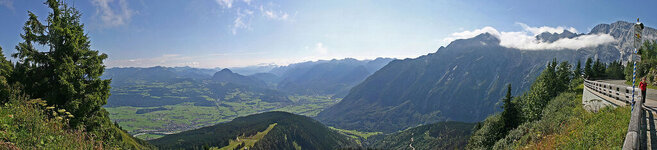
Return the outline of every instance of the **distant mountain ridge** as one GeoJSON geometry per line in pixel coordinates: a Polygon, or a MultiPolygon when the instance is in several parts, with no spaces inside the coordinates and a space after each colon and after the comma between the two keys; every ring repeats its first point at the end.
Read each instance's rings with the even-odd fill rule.
{"type": "MultiPolygon", "coordinates": [[[[589,34],[609,34],[619,41],[593,47],[588,47],[575,50],[522,50],[500,46],[500,40],[495,36],[485,33],[469,39],[456,40],[445,47],[440,47],[436,52],[413,59],[396,60],[391,62],[351,90],[341,102],[319,113],[316,118],[328,125],[346,129],[353,129],[365,131],[376,131],[393,132],[421,124],[425,124],[440,121],[453,121],[474,122],[483,120],[486,116],[500,110],[498,106],[499,100],[503,95],[505,85],[511,83],[514,88],[513,93],[520,93],[528,89],[547,62],[555,58],[559,61],[568,61],[572,64],[580,60],[584,63],[586,57],[599,58],[603,63],[622,58],[623,47],[630,41],[622,39],[632,38],[624,35],[630,31],[631,23],[623,22],[617,22],[610,25],[598,25],[589,34]]],[[[554,34],[546,33],[540,34],[535,38],[551,41],[561,38],[572,38],[586,34],[576,35],[565,31],[561,34],[554,34]]],[[[651,28],[647,28],[644,32],[645,37],[657,37],[657,33],[651,28]]]]}
{"type": "Polygon", "coordinates": [[[245,76],[235,73],[234,73],[229,69],[222,69],[214,74],[212,77],[212,81],[221,82],[227,82],[241,85],[257,87],[265,87],[266,83],[263,81],[256,78],[245,76]]]}
{"type": "Polygon", "coordinates": [[[384,66],[394,59],[388,58],[379,58],[372,60],[358,60],[350,58],[340,59],[341,60],[334,59],[300,63],[272,69],[271,73],[280,77],[280,81],[277,86],[278,89],[292,93],[316,95],[335,95],[339,97],[346,95],[351,88],[384,66]]]}

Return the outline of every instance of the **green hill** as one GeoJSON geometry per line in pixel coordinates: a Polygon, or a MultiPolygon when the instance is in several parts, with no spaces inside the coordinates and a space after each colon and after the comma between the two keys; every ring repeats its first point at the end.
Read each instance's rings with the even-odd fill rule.
{"type": "Polygon", "coordinates": [[[356,143],[348,137],[339,133],[308,117],[293,114],[285,112],[277,112],[276,111],[251,115],[243,117],[239,117],[230,122],[183,132],[165,136],[161,138],[149,141],[162,149],[188,149],[216,147],[219,148],[229,146],[234,148],[237,147],[249,146],[249,149],[293,149],[297,148],[308,149],[334,149],[344,147],[356,146],[356,143]]]}
{"type": "Polygon", "coordinates": [[[369,138],[372,144],[367,147],[375,148],[396,149],[411,149],[408,144],[412,144],[415,149],[463,149],[468,141],[471,132],[474,125],[473,123],[453,122],[441,122],[439,123],[429,124],[416,127],[376,138],[369,138]]]}

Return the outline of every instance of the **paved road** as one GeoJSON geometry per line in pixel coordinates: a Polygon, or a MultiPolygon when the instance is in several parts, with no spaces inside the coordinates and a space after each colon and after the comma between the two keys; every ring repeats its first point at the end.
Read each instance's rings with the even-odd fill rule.
{"type": "MultiPolygon", "coordinates": [[[[657,110],[657,90],[648,88],[647,90],[646,97],[646,101],[644,105],[649,108],[652,108],[653,110],[657,110]]],[[[631,86],[631,84],[625,84],[625,80],[602,80],[602,82],[611,83],[611,84],[626,85],[631,86]]],[[[638,83],[637,81],[636,86],[638,89],[638,83]]],[[[639,91],[638,93],[640,93],[639,91]]]]}

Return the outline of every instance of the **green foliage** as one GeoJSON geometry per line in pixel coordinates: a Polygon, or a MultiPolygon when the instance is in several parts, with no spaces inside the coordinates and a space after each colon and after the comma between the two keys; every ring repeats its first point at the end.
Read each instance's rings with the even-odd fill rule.
{"type": "Polygon", "coordinates": [[[69,119],[74,117],[65,110],[48,105],[40,99],[34,99],[30,100],[27,96],[23,94],[19,87],[12,87],[11,93],[9,97],[10,101],[0,106],[0,147],[15,147],[23,149],[101,149],[105,148],[114,149],[151,149],[150,145],[145,142],[131,137],[117,127],[111,124],[103,124],[101,130],[87,132],[84,128],[74,129],[69,128],[69,119]]]}
{"type": "MultiPolygon", "coordinates": [[[[0,95],[6,95],[5,89],[11,82],[10,92],[16,94],[37,99],[29,102],[41,105],[46,108],[36,108],[22,105],[26,99],[8,95],[10,101],[7,109],[22,108],[15,111],[17,118],[27,118],[27,120],[18,120],[27,125],[18,127],[18,135],[25,133],[31,137],[21,137],[7,140],[27,140],[18,143],[33,144],[26,146],[41,149],[45,142],[52,141],[67,144],[67,140],[84,144],[86,139],[91,141],[91,146],[71,144],[76,149],[89,149],[103,147],[123,149],[150,149],[149,144],[131,136],[110,121],[107,112],[101,107],[109,96],[110,80],[101,80],[100,76],[104,70],[103,60],[108,56],[90,49],[90,42],[83,29],[84,25],[80,23],[80,13],[74,8],[70,7],[58,0],[48,0],[46,3],[51,10],[44,24],[40,22],[35,14],[28,12],[29,17],[24,26],[23,41],[16,46],[17,53],[11,56],[18,59],[12,71],[11,65],[1,54],[0,67],[0,95]],[[42,51],[34,47],[35,44],[45,47],[48,51],[42,51]],[[78,134],[78,137],[67,137],[67,133],[78,134]],[[57,125],[52,120],[60,121],[57,125]],[[29,121],[39,119],[46,121],[29,121]],[[51,130],[62,130],[60,133],[51,130]],[[37,134],[32,132],[45,132],[37,134]],[[62,136],[55,137],[58,133],[62,136]],[[35,146],[34,142],[38,142],[35,146]]],[[[67,145],[55,145],[44,149],[66,149],[67,145]]]]}
{"type": "Polygon", "coordinates": [[[26,93],[34,97],[45,99],[49,104],[60,106],[72,112],[75,117],[71,121],[72,126],[84,125],[89,131],[100,127],[94,125],[92,118],[96,118],[101,115],[101,107],[109,96],[110,80],[102,80],[98,77],[104,72],[103,60],[107,58],[106,55],[90,49],[90,42],[83,29],[84,25],[80,23],[80,14],[76,9],[56,0],[48,0],[46,4],[52,10],[46,20],[45,25],[39,21],[36,15],[29,11],[29,20],[25,23],[24,32],[21,36],[24,41],[15,46],[18,52],[12,55],[19,60],[16,67],[21,70],[20,76],[15,76],[18,82],[24,83],[26,93]],[[35,48],[33,44],[38,44],[46,47],[48,51],[42,52],[35,48]]]}
{"type": "Polygon", "coordinates": [[[560,93],[567,90],[570,84],[572,75],[571,77],[570,65],[566,62],[562,62],[558,67],[555,59],[552,62],[548,64],[544,71],[539,76],[531,87],[529,91],[520,97],[519,102],[525,121],[531,121],[535,120],[540,119],[543,108],[548,104],[549,100],[556,96],[560,93]]]}
{"type": "Polygon", "coordinates": [[[585,110],[581,105],[581,97],[580,92],[565,92],[550,102],[544,111],[544,117],[540,120],[526,123],[513,130],[503,139],[497,141],[493,149],[519,149],[517,148],[530,149],[542,148],[549,149],[620,149],[623,143],[630,117],[630,107],[615,108],[607,107],[596,113],[592,113],[585,110]]]}
{"type": "MultiPolygon", "coordinates": [[[[641,60],[636,62],[637,64],[636,72],[637,82],[639,82],[641,77],[649,77],[647,82],[651,82],[654,85],[655,80],[654,80],[657,75],[657,70],[653,69],[657,66],[657,41],[652,41],[647,40],[643,44],[639,50],[641,58],[641,60]]],[[[633,64],[629,63],[631,64],[626,65],[625,70],[625,79],[630,82],[632,81],[633,64]]]]}
{"type": "Polygon", "coordinates": [[[567,62],[557,63],[556,58],[553,61],[549,62],[543,71],[532,85],[529,91],[518,97],[517,96],[513,102],[510,93],[511,89],[510,84],[507,91],[507,96],[503,99],[504,105],[504,111],[500,114],[489,116],[480,126],[476,126],[475,131],[469,141],[468,145],[468,149],[491,149],[497,141],[507,136],[509,131],[526,122],[531,122],[542,119],[545,115],[544,110],[553,98],[565,91],[569,91],[571,86],[571,82],[580,82],[580,80],[572,80],[572,76],[571,65],[567,62]],[[518,114],[513,112],[518,111],[518,114]]]}
{"type": "Polygon", "coordinates": [[[605,78],[608,76],[605,73],[606,67],[607,66],[598,59],[597,58],[593,65],[593,69],[592,78],[594,79],[598,79],[605,78]]]}
{"type": "Polygon", "coordinates": [[[592,63],[592,58],[588,57],[585,63],[585,65],[584,72],[585,76],[587,79],[596,75],[594,75],[594,70],[592,65],[593,61],[592,63]]]}
{"type": "Polygon", "coordinates": [[[612,61],[608,66],[605,71],[607,79],[611,79],[621,80],[625,79],[624,67],[621,63],[620,61],[612,61]]]}
{"type": "Polygon", "coordinates": [[[582,71],[581,64],[581,60],[578,60],[577,63],[576,67],[574,68],[575,70],[573,71],[573,75],[575,78],[579,78],[582,74],[583,73],[582,71]]]}
{"type": "Polygon", "coordinates": [[[410,143],[417,149],[463,149],[465,146],[475,124],[471,123],[455,122],[442,122],[424,125],[412,128],[380,137],[377,139],[368,140],[373,144],[367,146],[370,148],[381,149],[408,149],[410,143]],[[411,143],[411,137],[413,140],[411,143]]]}
{"type": "Polygon", "coordinates": [[[497,114],[490,116],[484,120],[481,126],[476,126],[468,142],[466,149],[491,149],[497,140],[502,138],[505,136],[502,131],[503,131],[504,124],[502,118],[500,114],[497,114]]]}
{"type": "Polygon", "coordinates": [[[12,73],[13,69],[13,64],[12,66],[11,62],[7,61],[2,50],[2,47],[0,47],[0,104],[5,102],[8,101],[10,89],[10,85],[8,79],[12,73]]]}
{"type": "Polygon", "coordinates": [[[506,96],[501,100],[504,102],[503,107],[502,118],[504,125],[503,130],[504,134],[508,131],[518,126],[521,121],[521,117],[518,108],[514,102],[512,102],[513,97],[511,95],[511,84],[509,84],[508,87],[506,96]]]}
{"type": "Polygon", "coordinates": [[[582,79],[576,78],[571,81],[569,90],[562,92],[554,98],[548,101],[546,106],[542,110],[541,116],[536,120],[529,120],[504,135],[495,134],[501,130],[503,125],[501,115],[497,115],[491,116],[485,120],[481,126],[475,127],[476,130],[470,140],[467,147],[469,149],[608,149],[610,148],[619,149],[622,145],[629,121],[630,115],[629,107],[614,108],[608,107],[597,113],[592,113],[585,110],[581,104],[581,91],[583,90],[582,79]]]}
{"type": "Polygon", "coordinates": [[[353,130],[340,129],[332,127],[329,127],[329,128],[337,131],[342,134],[349,136],[356,139],[363,140],[367,140],[369,137],[382,134],[384,133],[380,132],[365,132],[353,130]]]}
{"type": "Polygon", "coordinates": [[[22,149],[95,149],[103,147],[102,141],[95,139],[88,133],[78,130],[69,130],[65,121],[48,116],[45,110],[41,106],[33,104],[27,102],[27,98],[21,95],[19,99],[12,99],[11,101],[0,106],[0,147],[10,148],[14,147],[22,149]]]}
{"type": "MultiPolygon", "coordinates": [[[[584,71],[585,75],[585,78],[594,80],[601,79],[624,79],[626,76],[628,72],[627,68],[624,68],[621,61],[613,61],[608,64],[603,63],[598,59],[594,62],[593,63],[591,58],[588,58],[585,67],[584,71]]],[[[577,68],[574,72],[574,74],[577,74],[577,68]]],[[[629,73],[631,76],[631,71],[629,73]]]]}

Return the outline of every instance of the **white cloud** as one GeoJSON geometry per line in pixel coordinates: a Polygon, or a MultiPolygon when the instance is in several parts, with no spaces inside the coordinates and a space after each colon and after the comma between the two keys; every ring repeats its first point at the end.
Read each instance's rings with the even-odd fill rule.
{"type": "Polygon", "coordinates": [[[233,0],[216,0],[217,3],[222,6],[226,8],[232,8],[233,2],[233,0]]]}
{"type": "Polygon", "coordinates": [[[575,33],[577,33],[576,29],[572,27],[567,28],[565,27],[549,27],[545,26],[541,27],[531,27],[522,23],[515,23],[522,27],[523,31],[511,32],[501,32],[494,28],[489,26],[483,28],[470,31],[466,31],[453,33],[448,37],[443,39],[444,42],[448,43],[458,39],[464,39],[471,38],[483,33],[488,33],[499,38],[500,40],[500,45],[505,47],[514,48],[525,50],[537,50],[552,49],[556,50],[569,49],[579,49],[587,47],[592,47],[617,41],[609,34],[603,34],[583,35],[572,38],[565,38],[557,40],[553,42],[544,42],[536,39],[535,36],[544,32],[557,33],[561,33],[565,30],[575,33]]]}
{"type": "Polygon", "coordinates": [[[289,14],[285,12],[281,11],[277,11],[279,12],[269,9],[270,10],[265,9],[262,5],[259,8],[259,9],[263,15],[269,19],[282,20],[287,20],[289,16],[289,14]]]}
{"type": "Polygon", "coordinates": [[[493,35],[498,35],[500,34],[495,28],[488,26],[485,27],[480,29],[476,29],[472,31],[466,31],[453,33],[448,37],[443,39],[444,42],[449,43],[455,40],[460,39],[466,39],[471,38],[484,33],[490,33],[493,35]]]}
{"type": "Polygon", "coordinates": [[[521,26],[525,31],[528,31],[536,35],[546,32],[552,33],[556,33],[558,34],[563,33],[564,30],[567,30],[573,33],[578,33],[576,29],[573,27],[565,27],[559,26],[555,28],[556,27],[541,26],[543,27],[531,27],[523,23],[516,22],[516,24],[521,26]]]}
{"type": "Polygon", "coordinates": [[[118,0],[118,4],[113,2],[116,0],[93,0],[92,3],[97,9],[96,14],[100,16],[101,20],[105,25],[110,27],[122,25],[128,23],[133,15],[136,12],[128,8],[128,2],[125,0],[118,0]],[[116,8],[113,8],[114,4],[116,8]]]}
{"type": "Polygon", "coordinates": [[[316,44],[315,49],[316,53],[317,51],[318,53],[323,55],[328,54],[328,48],[323,45],[323,43],[319,42],[317,43],[316,44]]]}
{"type": "Polygon", "coordinates": [[[248,29],[250,26],[250,21],[252,17],[254,12],[250,10],[246,9],[245,10],[239,9],[237,9],[237,15],[235,19],[231,28],[232,34],[235,35],[236,35],[238,30],[241,29],[248,29]]]}
{"type": "Polygon", "coordinates": [[[13,0],[0,0],[0,6],[3,6],[8,8],[9,9],[14,10],[13,4],[13,0]]]}
{"type": "Polygon", "coordinates": [[[226,10],[222,13],[234,13],[235,17],[232,24],[228,25],[232,34],[235,35],[241,30],[247,29],[251,29],[251,20],[256,17],[261,16],[271,20],[287,21],[291,17],[289,13],[285,12],[286,11],[275,9],[279,6],[277,4],[270,2],[267,4],[257,4],[257,2],[252,0],[215,0],[215,2],[221,6],[221,9],[226,10]]]}

